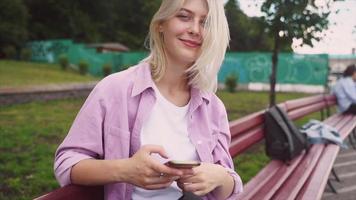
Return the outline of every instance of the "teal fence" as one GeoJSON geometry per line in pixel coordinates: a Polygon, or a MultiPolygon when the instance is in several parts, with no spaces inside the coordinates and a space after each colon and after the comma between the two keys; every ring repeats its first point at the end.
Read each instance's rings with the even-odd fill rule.
{"type": "MultiPolygon", "coordinates": [[[[83,59],[89,63],[89,72],[94,75],[102,75],[102,66],[107,63],[112,64],[114,71],[119,71],[128,66],[134,65],[147,56],[147,52],[111,53],[99,53],[93,48],[88,48],[83,44],[74,43],[70,40],[50,40],[48,41],[37,41],[28,43],[28,47],[32,49],[33,61],[47,62],[52,63],[57,62],[58,57],[62,54],[66,54],[68,56],[70,63],[76,64],[83,59]]],[[[328,73],[328,55],[324,54],[316,55],[302,55],[290,53],[280,53],[279,58],[277,77],[277,83],[320,85],[326,85],[328,73]]],[[[271,72],[271,53],[238,53],[228,52],[226,56],[218,77],[219,82],[223,83],[227,74],[234,74],[238,76],[238,82],[241,84],[247,84],[252,82],[265,83],[269,83],[269,76],[271,72]]]]}
{"type": "Polygon", "coordinates": [[[32,50],[32,61],[54,63],[58,62],[58,57],[63,54],[67,56],[71,64],[78,64],[82,60],[88,61],[89,67],[89,73],[97,76],[102,75],[102,69],[103,65],[107,64],[111,64],[113,68],[113,71],[119,71],[128,66],[135,64],[145,57],[147,53],[146,52],[120,53],[113,52],[103,53],[98,53],[95,48],[88,48],[85,44],[75,43],[70,40],[49,40],[45,41],[39,41],[29,42],[26,46],[32,50]]]}
{"type": "MultiPolygon", "coordinates": [[[[296,84],[319,85],[325,85],[327,81],[327,77],[329,72],[328,56],[327,54],[311,55],[304,55],[289,53],[280,53],[277,70],[277,83],[286,84],[296,84]]],[[[251,82],[264,83],[268,83],[271,72],[271,53],[227,53],[222,67],[218,76],[219,82],[223,82],[225,78],[228,74],[233,74],[238,75],[239,83],[246,84],[251,82]]]]}

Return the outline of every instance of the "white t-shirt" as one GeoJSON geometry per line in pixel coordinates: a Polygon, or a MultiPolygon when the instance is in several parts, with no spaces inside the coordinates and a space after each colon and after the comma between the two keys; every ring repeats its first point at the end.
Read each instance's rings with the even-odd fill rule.
{"type": "MultiPolygon", "coordinates": [[[[156,102],[147,121],[144,122],[141,132],[141,145],[150,144],[159,145],[163,146],[169,157],[169,159],[164,159],[158,155],[153,155],[153,157],[163,163],[169,160],[198,160],[198,156],[195,148],[188,136],[187,126],[188,122],[188,113],[189,103],[182,107],[177,106],[172,103],[163,97],[157,88],[153,87],[156,95],[156,102]]],[[[132,197],[135,200],[158,200],[177,199],[182,196],[182,193],[175,181],[170,187],[158,190],[146,190],[138,187],[134,187],[134,191],[132,197]]]]}

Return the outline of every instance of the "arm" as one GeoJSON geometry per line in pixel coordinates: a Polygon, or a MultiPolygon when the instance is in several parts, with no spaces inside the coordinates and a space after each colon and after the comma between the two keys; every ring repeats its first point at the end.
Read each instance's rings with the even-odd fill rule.
{"type": "Polygon", "coordinates": [[[194,176],[186,176],[178,181],[179,185],[183,190],[190,191],[200,196],[207,195],[211,199],[210,195],[214,196],[217,199],[229,199],[233,200],[237,198],[238,193],[242,192],[242,182],[239,176],[234,170],[232,159],[229,153],[229,147],[231,138],[227,116],[224,106],[221,101],[217,101],[218,108],[213,110],[214,117],[217,116],[212,123],[216,123],[216,132],[213,134],[215,139],[216,145],[212,152],[214,160],[214,164],[210,163],[203,163],[200,167],[194,168],[194,176]]]}
{"type": "Polygon", "coordinates": [[[146,189],[158,189],[168,187],[171,183],[179,178],[183,173],[182,171],[168,167],[155,161],[150,156],[151,153],[158,153],[165,158],[167,156],[162,147],[153,145],[146,145],[141,148],[132,158],[116,160],[98,160],[92,159],[82,160],[71,169],[71,177],[72,183],[83,185],[101,185],[110,183],[121,182],[130,183],[146,189]],[[160,177],[161,172],[166,175],[164,177],[160,177]]]}
{"type": "MultiPolygon", "coordinates": [[[[108,93],[102,90],[102,83],[99,83],[89,96],[85,103],[78,114],[68,134],[63,142],[59,147],[56,153],[55,164],[54,168],[56,177],[62,186],[72,183],[87,185],[98,185],[116,182],[126,182],[147,188],[156,188],[162,187],[176,177],[175,176],[182,173],[157,162],[151,158],[150,153],[156,152],[165,157],[165,153],[162,148],[158,146],[142,148],[130,159],[104,160],[104,143],[103,139],[107,134],[104,125],[106,123],[108,104],[105,97],[108,93]],[[169,174],[164,178],[158,179],[160,173],[169,174]]],[[[125,158],[123,154],[121,158],[125,158]]]]}

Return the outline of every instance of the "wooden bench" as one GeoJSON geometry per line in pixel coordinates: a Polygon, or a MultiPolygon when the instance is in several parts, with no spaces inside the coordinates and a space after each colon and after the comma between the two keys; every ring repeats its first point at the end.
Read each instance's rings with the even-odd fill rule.
{"type": "MultiPolygon", "coordinates": [[[[244,192],[240,195],[240,199],[280,199],[284,200],[291,199],[320,199],[324,189],[333,164],[339,150],[339,146],[335,145],[323,145],[321,144],[312,146],[307,154],[303,153],[291,161],[289,166],[280,161],[276,160],[272,160],[253,178],[244,186],[244,192]]],[[[240,119],[230,122],[230,129],[232,136],[230,151],[233,158],[245,151],[253,145],[258,143],[264,139],[264,110],[249,115],[240,119]]],[[[320,112],[323,119],[331,114],[329,108],[337,103],[333,95],[318,95],[300,99],[287,101],[279,105],[287,112],[289,117],[293,120],[299,119],[311,113],[320,112]]],[[[66,199],[70,197],[74,199],[86,199],[90,200],[103,199],[103,186],[89,187],[73,185],[69,185],[37,198],[39,200],[57,200],[66,199]]],[[[335,114],[326,119],[325,123],[333,126],[339,130],[343,138],[347,137],[352,131],[356,125],[356,116],[335,114]]]]}
{"type": "MultiPolygon", "coordinates": [[[[308,153],[303,153],[291,161],[289,165],[277,160],[272,160],[254,177],[244,186],[244,190],[239,199],[279,199],[283,200],[294,199],[320,199],[325,187],[334,162],[339,150],[339,146],[332,144],[319,144],[311,146],[308,153]]],[[[252,145],[261,141],[264,137],[263,123],[264,123],[263,117],[264,111],[260,111],[238,120],[231,122],[232,142],[230,152],[234,157],[240,154],[252,145]]],[[[329,108],[336,104],[335,97],[330,95],[327,96],[320,95],[316,96],[287,101],[278,105],[286,111],[292,120],[296,120],[315,112],[320,111],[322,119],[330,112],[329,108]]],[[[354,129],[356,125],[356,116],[336,114],[327,118],[324,122],[336,128],[340,133],[343,139],[347,137],[354,129]]]]}

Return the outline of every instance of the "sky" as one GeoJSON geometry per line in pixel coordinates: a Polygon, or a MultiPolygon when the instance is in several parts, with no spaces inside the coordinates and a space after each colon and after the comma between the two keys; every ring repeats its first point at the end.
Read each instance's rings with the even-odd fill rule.
{"type": "MultiPolygon", "coordinates": [[[[313,43],[314,47],[305,46],[295,48],[301,41],[295,40],[292,46],[293,50],[297,53],[308,54],[317,54],[321,53],[334,54],[352,54],[352,48],[356,48],[356,0],[342,0],[333,2],[331,8],[332,13],[330,14],[329,19],[330,24],[328,30],[323,31],[322,35],[325,35],[320,42],[314,41],[313,43]],[[340,11],[336,14],[337,9],[340,11]]],[[[265,0],[238,0],[241,9],[249,16],[261,16],[264,14],[260,11],[260,7],[265,0]]],[[[323,0],[318,0],[317,2],[322,4],[323,0]]]]}

